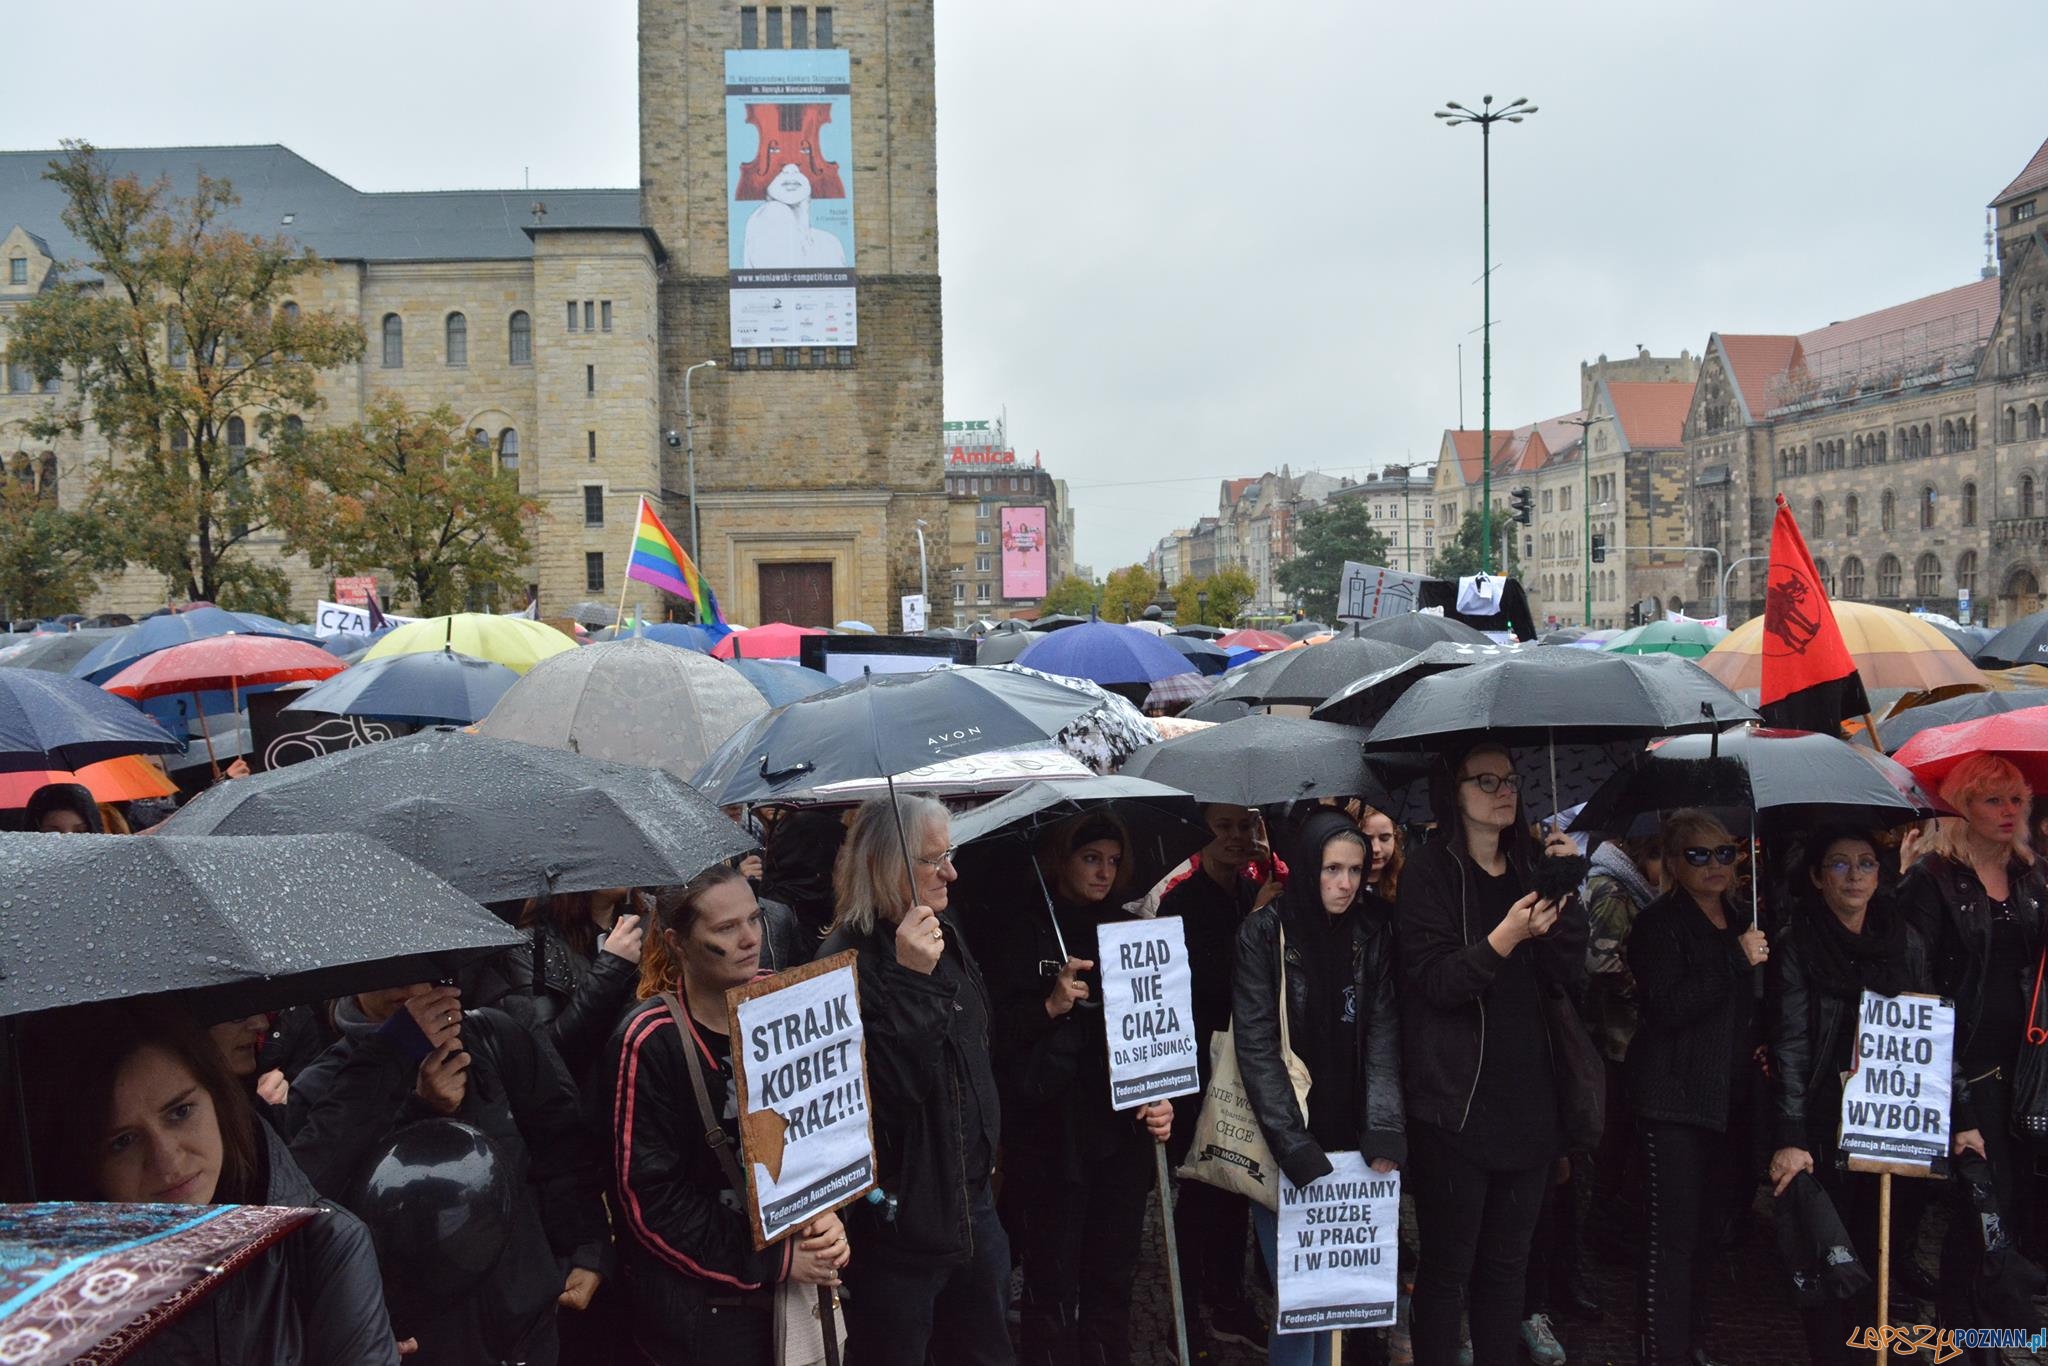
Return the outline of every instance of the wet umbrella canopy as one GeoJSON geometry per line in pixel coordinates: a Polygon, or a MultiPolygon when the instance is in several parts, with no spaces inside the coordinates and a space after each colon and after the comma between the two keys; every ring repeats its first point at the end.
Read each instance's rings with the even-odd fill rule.
{"type": "Polygon", "coordinates": [[[1362,726],[1372,726],[1406,692],[1425,677],[1504,658],[1529,648],[1521,645],[1497,645],[1484,640],[1476,644],[1464,642],[1437,642],[1398,662],[1344,684],[1315,709],[1316,718],[1362,726]]]}
{"type": "Polygon", "coordinates": [[[1175,675],[1195,672],[1195,666],[1180,652],[1144,632],[1109,623],[1096,622],[1077,625],[1040,636],[1014,661],[1039,672],[1089,680],[1101,685],[1124,684],[1151,684],[1175,675]]]}
{"type": "Polygon", "coordinates": [[[469,725],[481,720],[521,678],[514,671],[498,664],[447,651],[393,656],[356,665],[303,693],[283,709],[287,711],[308,711],[402,722],[418,725],[469,725]]]}
{"type": "Polygon", "coordinates": [[[74,665],[112,638],[125,632],[126,628],[94,628],[62,633],[25,637],[0,653],[0,668],[18,668],[68,674],[74,665]]]}
{"type": "Polygon", "coordinates": [[[1316,706],[1358,679],[1398,665],[1415,656],[1408,648],[1383,641],[1343,638],[1304,648],[1267,655],[1230,673],[1223,686],[1211,695],[1212,701],[1243,700],[1254,705],[1271,706],[1285,705],[1316,706]]]}
{"type": "Polygon", "coordinates": [[[689,786],[663,770],[601,761],[560,750],[452,731],[433,731],[334,753],[290,767],[215,786],[159,828],[166,834],[292,834],[350,832],[370,835],[482,902],[525,898],[549,890],[565,893],[616,887],[681,885],[712,864],[748,852],[757,843],[689,786]]]}
{"type": "Polygon", "coordinates": [[[35,670],[0,671],[0,772],[24,769],[73,769],[123,755],[181,753],[184,745],[153,719],[132,706],[81,680],[35,670]]]}
{"type": "Polygon", "coordinates": [[[771,707],[781,706],[828,690],[839,685],[830,675],[798,665],[769,660],[734,659],[725,662],[725,666],[733,670],[759,693],[771,707]]]}
{"type": "Polygon", "coordinates": [[[1462,621],[1432,613],[1408,612],[1363,622],[1358,629],[1359,637],[1392,642],[1418,651],[1438,642],[1477,644],[1493,644],[1493,640],[1484,633],[1462,621]]]}
{"type": "Polygon", "coordinates": [[[1130,836],[1128,886],[1140,894],[1213,838],[1196,800],[1183,792],[1153,781],[1121,776],[1029,783],[952,821],[951,838],[962,850],[963,872],[985,858],[1008,865],[1002,854],[1031,851],[1043,830],[1086,811],[1108,809],[1117,816],[1130,836]]]}
{"type": "Polygon", "coordinates": [[[206,839],[140,836],[0,834],[0,1017],[171,991],[193,993],[197,1010],[222,1018],[365,990],[446,976],[467,960],[522,943],[520,934],[435,876],[360,836],[310,835],[286,839],[206,839]]]}
{"type": "Polygon", "coordinates": [[[1145,778],[1189,793],[1199,800],[1252,807],[1329,796],[1361,796],[1377,807],[1389,804],[1382,785],[1366,763],[1361,745],[1365,734],[1356,728],[1302,718],[1254,715],[1143,749],[1126,762],[1121,775],[1145,778]]]}
{"type": "Polygon", "coordinates": [[[232,634],[307,639],[310,633],[269,618],[224,611],[207,605],[193,610],[149,618],[136,626],[119,631],[73,665],[72,675],[100,684],[143,657],[187,642],[232,634]]]}
{"type": "Polygon", "coordinates": [[[1894,712],[1878,723],[1878,738],[1885,752],[1894,752],[1921,731],[1996,714],[2023,710],[2048,705],[2048,688],[2024,688],[2010,691],[1969,693],[1894,712]]]}

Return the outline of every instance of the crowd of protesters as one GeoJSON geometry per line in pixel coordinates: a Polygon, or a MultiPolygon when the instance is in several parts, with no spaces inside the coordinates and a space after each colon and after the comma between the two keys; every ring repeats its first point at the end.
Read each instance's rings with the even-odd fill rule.
{"type": "MultiPolygon", "coordinates": [[[[1589,1228],[1634,1259],[1641,1362],[1711,1366],[1718,1349],[1707,1282],[1761,1196],[1776,1202],[1782,1243],[1822,1192],[1866,1265],[1877,1257],[1877,1179],[1843,1169],[1836,1125],[1861,993],[1938,992],[1958,1007],[1952,1132],[1959,1172],[1934,1294],[1944,1326],[2002,1326],[1978,1216],[1990,1200],[2028,1251],[2039,1231],[2035,1149],[2013,1131],[2014,1083],[2048,898],[2024,777],[1992,756],[1958,766],[1939,793],[1956,814],[1904,838],[1838,825],[1763,851],[1703,810],[1665,812],[1658,831],[1593,847],[1527,818],[1512,753],[1485,743],[1439,764],[1423,822],[1352,804],[1204,808],[1211,842],[1158,889],[1131,885],[1131,834],[1109,807],[1045,831],[1023,876],[957,904],[951,812],[935,799],[904,795],[845,810],[755,811],[765,852],[673,887],[611,889],[494,908],[529,933],[524,947],[463,974],[242,1019],[210,1020],[167,998],[31,1018],[19,1044],[38,1195],[49,1199],[314,1205],[323,1211],[152,1343],[146,1361],[779,1363],[778,1286],[842,1289],[849,1363],[1121,1366],[1134,1358],[1132,1303],[1155,1198],[1155,1145],[1185,1157],[1198,1098],[1111,1110],[1097,945],[1100,926],[1151,912],[1182,919],[1206,1083],[1210,1040],[1230,1030],[1246,1097],[1285,1180],[1313,1182],[1342,1150],[1402,1174],[1413,1217],[1403,1324],[1418,1366],[1562,1366],[1552,1314],[1630,1313],[1596,1302],[1583,1275],[1589,1228]],[[757,1248],[734,1160],[740,1142],[725,994],[766,974],[846,950],[857,955],[881,1193],[757,1248]]],[[[1274,1335],[1256,1307],[1275,1267],[1276,1215],[1261,1204],[1183,1179],[1174,1228],[1193,1342],[1263,1344],[1273,1362],[1327,1361],[1328,1335],[1274,1335]]],[[[1813,1362],[1868,1359],[1845,1343],[1878,1309],[1868,1293],[1803,1306],[1813,1362]]],[[[35,794],[27,827],[57,834],[125,831],[122,812],[62,785],[35,794]]],[[[1913,1285],[1912,1234],[1943,1190],[1925,1181],[1894,1207],[1895,1284],[1913,1285]]],[[[1385,1360],[1385,1334],[1355,1335],[1366,1360],[1385,1360]]]]}

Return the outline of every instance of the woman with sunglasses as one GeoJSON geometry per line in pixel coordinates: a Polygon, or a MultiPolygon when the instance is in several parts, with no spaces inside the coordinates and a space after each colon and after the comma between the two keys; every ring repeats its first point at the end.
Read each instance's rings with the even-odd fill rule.
{"type": "MultiPolygon", "coordinates": [[[[1782,1197],[1801,1173],[1815,1176],[1842,1218],[1857,1252],[1868,1264],[1877,1249],[1877,1177],[1841,1171],[1836,1158],[1843,1076],[1852,1066],[1858,1007],[1865,990],[1887,995],[1926,990],[1932,977],[1926,945],[1889,898],[1880,894],[1881,855],[1869,832],[1847,828],[1817,831],[1808,841],[1804,863],[1806,894],[1801,896],[1768,961],[1774,988],[1770,995],[1774,1154],[1769,1171],[1774,1197],[1782,1197]]],[[[1832,1300],[1803,1312],[1810,1360],[1817,1366],[1849,1366],[1865,1357],[1845,1345],[1852,1328],[1876,1322],[1875,1287],[1853,1301],[1832,1300]]]]}
{"type": "MultiPolygon", "coordinates": [[[[1512,1366],[1521,1359],[1524,1283],[1532,1236],[1545,1205],[1553,1165],[1565,1148],[1545,1004],[1546,994],[1574,991],[1583,978],[1588,921],[1575,896],[1562,904],[1542,899],[1536,891],[1536,854],[1524,830],[1518,777],[1508,750],[1487,742],[1432,776],[1431,796],[1445,838],[1425,845],[1408,862],[1400,882],[1396,921],[1404,1089],[1410,1130],[1408,1184],[1416,1203],[1421,1248],[1413,1294],[1413,1343],[1416,1366],[1451,1366],[1459,1357],[1459,1310],[1468,1309],[1475,1366],[1512,1366]]],[[[1576,853],[1567,835],[1552,834],[1549,849],[1576,853]]]]}
{"type": "Polygon", "coordinates": [[[1719,1214],[1741,1203],[1745,1144],[1762,1027],[1758,1015],[1759,973],[1771,954],[1765,933],[1728,899],[1743,849],[1720,822],[1702,810],[1682,809],[1667,814],[1662,828],[1663,866],[1669,890],[1642,910],[1625,948],[1638,990],[1641,1017],[1625,1063],[1645,1164],[1647,1203],[1638,1294],[1644,1340],[1642,1360],[1652,1366],[1710,1366],[1705,1347],[1711,1245],[1719,1214]]]}

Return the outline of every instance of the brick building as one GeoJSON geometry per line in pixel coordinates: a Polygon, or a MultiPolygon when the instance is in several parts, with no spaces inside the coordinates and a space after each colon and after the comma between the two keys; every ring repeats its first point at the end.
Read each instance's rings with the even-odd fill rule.
{"type": "Polygon", "coordinates": [[[1045,531],[1044,578],[1047,590],[1075,571],[1073,514],[1064,480],[1055,479],[1043,466],[1036,452],[1026,461],[1009,445],[1003,419],[945,422],[947,522],[950,559],[944,574],[931,574],[932,619],[964,627],[978,620],[1035,619],[1041,595],[1007,577],[1002,556],[1002,525],[1006,509],[1040,508],[1045,531]]]}

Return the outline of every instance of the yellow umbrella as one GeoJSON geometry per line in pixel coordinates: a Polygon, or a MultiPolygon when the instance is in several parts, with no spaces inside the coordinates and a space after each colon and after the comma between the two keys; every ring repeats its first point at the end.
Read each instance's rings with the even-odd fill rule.
{"type": "Polygon", "coordinates": [[[462,613],[447,616],[428,618],[400,626],[378,641],[364,656],[364,661],[410,653],[431,653],[448,647],[459,653],[501,664],[522,675],[543,659],[577,648],[575,640],[554,627],[525,617],[503,617],[485,613],[462,613]]]}
{"type": "MultiPolygon", "coordinates": [[[[1984,674],[1933,626],[1906,613],[1876,605],[1836,600],[1831,604],[1846,647],[1853,656],[1866,689],[1906,689],[1922,691],[1950,688],[1966,691],[1988,687],[1984,674]]],[[[1757,617],[1737,628],[1696,663],[1732,690],[1760,688],[1766,645],[1783,649],[1781,641],[1765,633],[1765,618],[1757,617]]]]}

